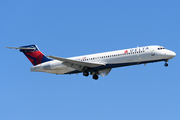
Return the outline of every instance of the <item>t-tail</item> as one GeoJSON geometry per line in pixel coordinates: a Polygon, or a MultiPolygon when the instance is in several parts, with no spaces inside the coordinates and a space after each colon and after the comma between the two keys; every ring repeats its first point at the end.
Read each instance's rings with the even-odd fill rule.
{"type": "Polygon", "coordinates": [[[29,46],[14,47],[8,47],[6,48],[15,49],[20,49],[20,52],[23,52],[29,60],[34,66],[45,62],[51,61],[51,59],[47,58],[38,48],[36,45],[27,45],[29,46]]]}

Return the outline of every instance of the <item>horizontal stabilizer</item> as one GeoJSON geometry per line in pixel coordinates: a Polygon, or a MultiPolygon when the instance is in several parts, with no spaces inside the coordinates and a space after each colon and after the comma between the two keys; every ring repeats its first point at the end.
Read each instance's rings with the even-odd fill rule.
{"type": "Polygon", "coordinates": [[[19,47],[7,47],[5,48],[14,49],[27,50],[35,50],[37,48],[31,48],[19,47]]]}

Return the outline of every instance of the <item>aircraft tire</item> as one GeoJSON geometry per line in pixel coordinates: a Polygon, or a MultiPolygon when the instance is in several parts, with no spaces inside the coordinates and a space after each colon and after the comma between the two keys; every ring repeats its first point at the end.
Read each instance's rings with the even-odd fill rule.
{"type": "Polygon", "coordinates": [[[98,75],[94,74],[96,75],[93,75],[93,79],[97,80],[99,78],[98,75]]]}
{"type": "Polygon", "coordinates": [[[167,67],[168,67],[168,63],[165,63],[164,66],[167,67]]]}
{"type": "Polygon", "coordinates": [[[85,71],[84,70],[83,75],[87,77],[88,75],[89,77],[89,72],[85,71]]]}

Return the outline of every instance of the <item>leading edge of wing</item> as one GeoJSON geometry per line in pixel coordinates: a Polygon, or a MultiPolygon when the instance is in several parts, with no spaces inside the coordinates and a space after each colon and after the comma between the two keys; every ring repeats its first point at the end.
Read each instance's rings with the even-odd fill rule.
{"type": "Polygon", "coordinates": [[[63,61],[62,65],[63,63],[65,65],[69,64],[73,64],[85,67],[90,67],[90,68],[94,67],[98,67],[103,65],[107,65],[105,64],[101,63],[103,64],[99,63],[94,63],[86,62],[78,61],[70,59],[58,57],[49,55],[48,57],[61,61],[63,61]]]}

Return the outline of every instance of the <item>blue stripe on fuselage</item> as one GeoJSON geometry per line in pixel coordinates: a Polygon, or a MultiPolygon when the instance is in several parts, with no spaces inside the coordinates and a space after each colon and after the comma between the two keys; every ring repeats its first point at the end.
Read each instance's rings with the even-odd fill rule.
{"type": "MultiPolygon", "coordinates": [[[[162,61],[166,61],[168,59],[162,59],[160,60],[147,61],[137,62],[126,63],[112,64],[106,64],[105,66],[93,67],[95,68],[90,68],[87,70],[88,72],[102,70],[103,69],[112,68],[121,67],[135,65],[143,64],[148,63],[158,62],[162,61]]],[[[82,71],[75,70],[67,73],[64,74],[70,74],[81,73],[82,71]]]]}

